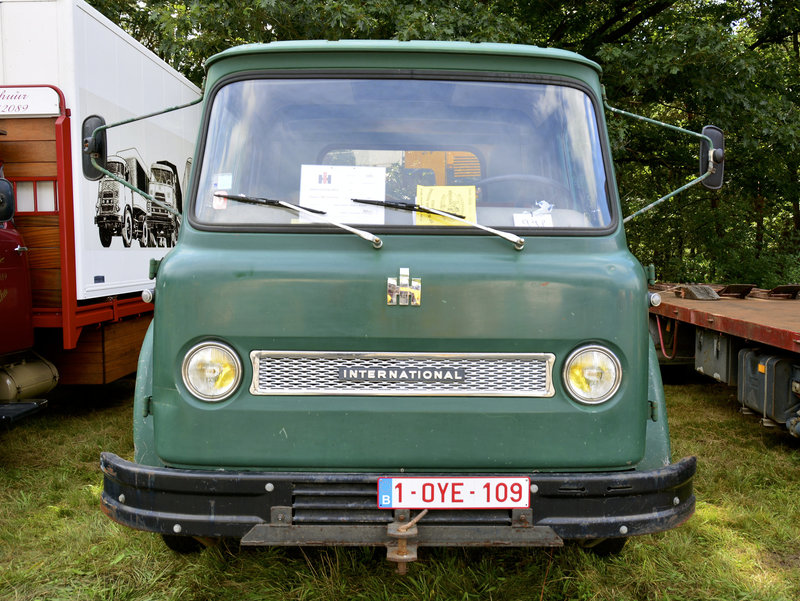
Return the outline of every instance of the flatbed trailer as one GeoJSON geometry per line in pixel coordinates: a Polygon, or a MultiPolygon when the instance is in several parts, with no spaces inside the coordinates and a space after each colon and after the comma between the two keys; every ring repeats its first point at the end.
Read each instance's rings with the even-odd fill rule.
{"type": "Polygon", "coordinates": [[[759,413],[763,425],[784,424],[794,436],[800,436],[800,296],[800,286],[783,286],[770,290],[757,289],[752,286],[689,286],[670,284],[661,284],[650,288],[661,295],[661,304],[650,307],[650,329],[661,363],[693,361],[697,370],[722,382],[737,387],[737,395],[744,411],[759,413]]]}

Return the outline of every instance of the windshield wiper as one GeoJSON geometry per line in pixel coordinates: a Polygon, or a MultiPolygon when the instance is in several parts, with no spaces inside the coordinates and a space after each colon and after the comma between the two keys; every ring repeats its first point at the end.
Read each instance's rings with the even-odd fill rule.
{"type": "Polygon", "coordinates": [[[460,215],[416,204],[397,201],[381,201],[350,198],[354,202],[365,204],[371,204],[404,210],[423,212],[449,218],[488,232],[498,236],[514,244],[515,249],[519,251],[524,249],[525,239],[514,234],[502,231],[471,221],[460,215]]]}
{"type": "Polygon", "coordinates": [[[331,220],[326,217],[319,217],[326,214],[325,211],[310,208],[282,200],[259,197],[249,196],[241,194],[228,194],[215,191],[214,196],[230,199],[239,202],[264,206],[277,206],[297,212],[299,214],[306,214],[310,216],[354,234],[367,241],[371,242],[374,248],[378,249],[382,247],[383,243],[379,237],[366,231],[362,230],[331,220]]]}
{"type": "Polygon", "coordinates": [[[302,211],[311,212],[317,214],[325,214],[325,211],[302,206],[284,201],[261,197],[248,196],[241,194],[231,194],[215,192],[214,196],[225,198],[248,204],[272,206],[281,206],[298,212],[302,211]]]}
{"type": "Polygon", "coordinates": [[[351,198],[352,201],[364,204],[369,204],[411,211],[414,211],[440,215],[443,213],[451,217],[455,217],[461,219],[465,219],[465,216],[459,214],[431,209],[417,204],[401,201],[385,201],[351,198]]]}

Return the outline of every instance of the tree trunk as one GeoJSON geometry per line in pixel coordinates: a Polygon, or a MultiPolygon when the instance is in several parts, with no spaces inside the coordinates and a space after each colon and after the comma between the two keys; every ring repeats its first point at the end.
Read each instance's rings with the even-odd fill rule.
{"type": "Polygon", "coordinates": [[[765,217],[765,198],[760,194],[756,197],[754,205],[755,211],[756,232],[755,255],[756,259],[760,258],[763,249],[765,225],[764,223],[765,217]]]}

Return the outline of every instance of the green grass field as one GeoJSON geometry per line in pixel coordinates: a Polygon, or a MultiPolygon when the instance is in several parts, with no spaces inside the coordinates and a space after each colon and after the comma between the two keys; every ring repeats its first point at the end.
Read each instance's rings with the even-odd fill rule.
{"type": "Polygon", "coordinates": [[[232,550],[216,546],[194,556],[178,556],[164,547],[159,537],[117,526],[98,509],[102,480],[98,465],[101,449],[132,458],[130,426],[132,380],[101,388],[61,389],[45,412],[0,435],[0,600],[194,600],[219,599],[332,600],[341,599],[520,600],[524,599],[671,600],[800,600],[800,442],[784,432],[762,428],[755,418],[738,415],[734,389],[690,377],[691,384],[666,386],[675,457],[696,454],[700,460],[695,485],[698,501],[696,515],[684,526],[666,533],[632,539],[620,556],[603,561],[571,545],[558,550],[452,549],[421,549],[419,562],[411,565],[407,576],[398,576],[380,548],[232,550]]]}

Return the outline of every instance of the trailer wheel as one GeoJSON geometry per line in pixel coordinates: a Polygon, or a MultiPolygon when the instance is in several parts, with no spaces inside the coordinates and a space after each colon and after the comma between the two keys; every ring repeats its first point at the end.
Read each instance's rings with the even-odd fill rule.
{"type": "Polygon", "coordinates": [[[103,228],[99,230],[99,236],[101,245],[105,248],[110,247],[112,240],[112,232],[107,229],[103,228]]]}
{"type": "Polygon", "coordinates": [[[133,223],[130,208],[126,208],[124,214],[122,229],[122,236],[123,246],[127,248],[131,246],[132,241],[133,237],[133,223]]]}
{"type": "Polygon", "coordinates": [[[140,247],[146,247],[150,246],[150,229],[145,218],[142,222],[141,235],[139,239],[139,243],[140,247]]]}

